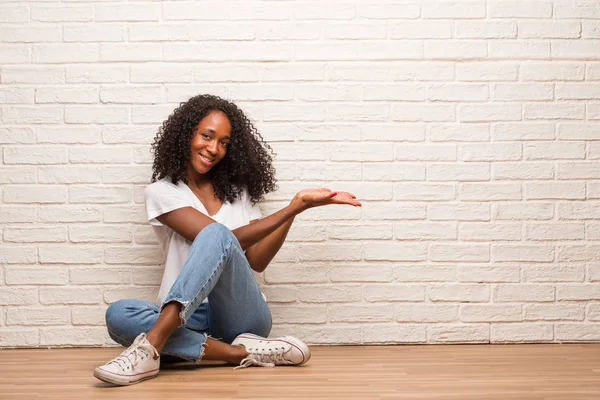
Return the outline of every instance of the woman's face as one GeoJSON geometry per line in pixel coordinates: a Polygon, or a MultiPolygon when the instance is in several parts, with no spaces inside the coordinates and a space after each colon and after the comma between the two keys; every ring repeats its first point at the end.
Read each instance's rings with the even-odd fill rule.
{"type": "Polygon", "coordinates": [[[229,144],[231,133],[231,125],[226,115],[220,111],[213,111],[201,120],[198,125],[191,141],[191,153],[190,162],[195,171],[200,174],[205,174],[215,165],[224,158],[229,144]]]}

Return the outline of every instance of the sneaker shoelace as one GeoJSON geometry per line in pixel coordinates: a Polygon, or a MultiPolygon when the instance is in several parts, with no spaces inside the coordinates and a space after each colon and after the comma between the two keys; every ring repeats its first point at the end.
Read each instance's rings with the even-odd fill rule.
{"type": "Polygon", "coordinates": [[[143,343],[145,336],[137,338],[131,346],[118,356],[108,362],[107,365],[114,363],[118,365],[120,369],[125,370],[132,369],[140,362],[144,360],[146,356],[157,356],[158,354],[154,348],[151,355],[148,351],[148,346],[143,343]]]}
{"type": "Polygon", "coordinates": [[[293,363],[284,358],[284,353],[289,349],[283,348],[269,349],[269,353],[251,353],[245,358],[241,361],[239,366],[233,369],[237,369],[246,368],[255,365],[265,367],[273,367],[276,365],[289,364],[293,363]]]}

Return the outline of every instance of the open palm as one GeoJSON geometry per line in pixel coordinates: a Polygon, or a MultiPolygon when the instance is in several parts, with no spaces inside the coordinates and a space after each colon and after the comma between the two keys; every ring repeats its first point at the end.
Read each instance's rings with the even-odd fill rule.
{"type": "Polygon", "coordinates": [[[356,196],[348,192],[334,192],[327,188],[317,188],[313,189],[305,189],[300,191],[297,195],[308,208],[332,204],[346,204],[354,206],[361,206],[362,204],[356,200],[356,196]]]}

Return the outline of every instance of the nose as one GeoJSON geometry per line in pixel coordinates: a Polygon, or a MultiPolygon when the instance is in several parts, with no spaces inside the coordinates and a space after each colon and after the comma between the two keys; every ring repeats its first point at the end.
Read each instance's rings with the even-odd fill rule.
{"type": "Polygon", "coordinates": [[[207,147],[207,151],[211,153],[211,155],[216,155],[217,153],[217,141],[213,139],[207,147]]]}

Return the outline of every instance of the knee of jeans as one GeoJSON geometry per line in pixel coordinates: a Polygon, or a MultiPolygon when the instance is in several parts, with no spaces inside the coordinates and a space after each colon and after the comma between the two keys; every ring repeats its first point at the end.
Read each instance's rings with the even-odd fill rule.
{"type": "Polygon", "coordinates": [[[196,237],[196,239],[201,235],[210,237],[215,238],[229,239],[231,238],[236,239],[231,230],[224,225],[219,223],[211,223],[201,230],[196,237]]]}
{"type": "Polygon", "coordinates": [[[125,319],[125,312],[124,307],[126,303],[126,300],[118,300],[118,301],[110,305],[107,310],[105,316],[106,325],[109,331],[114,331],[118,329],[122,324],[125,319]]]}

